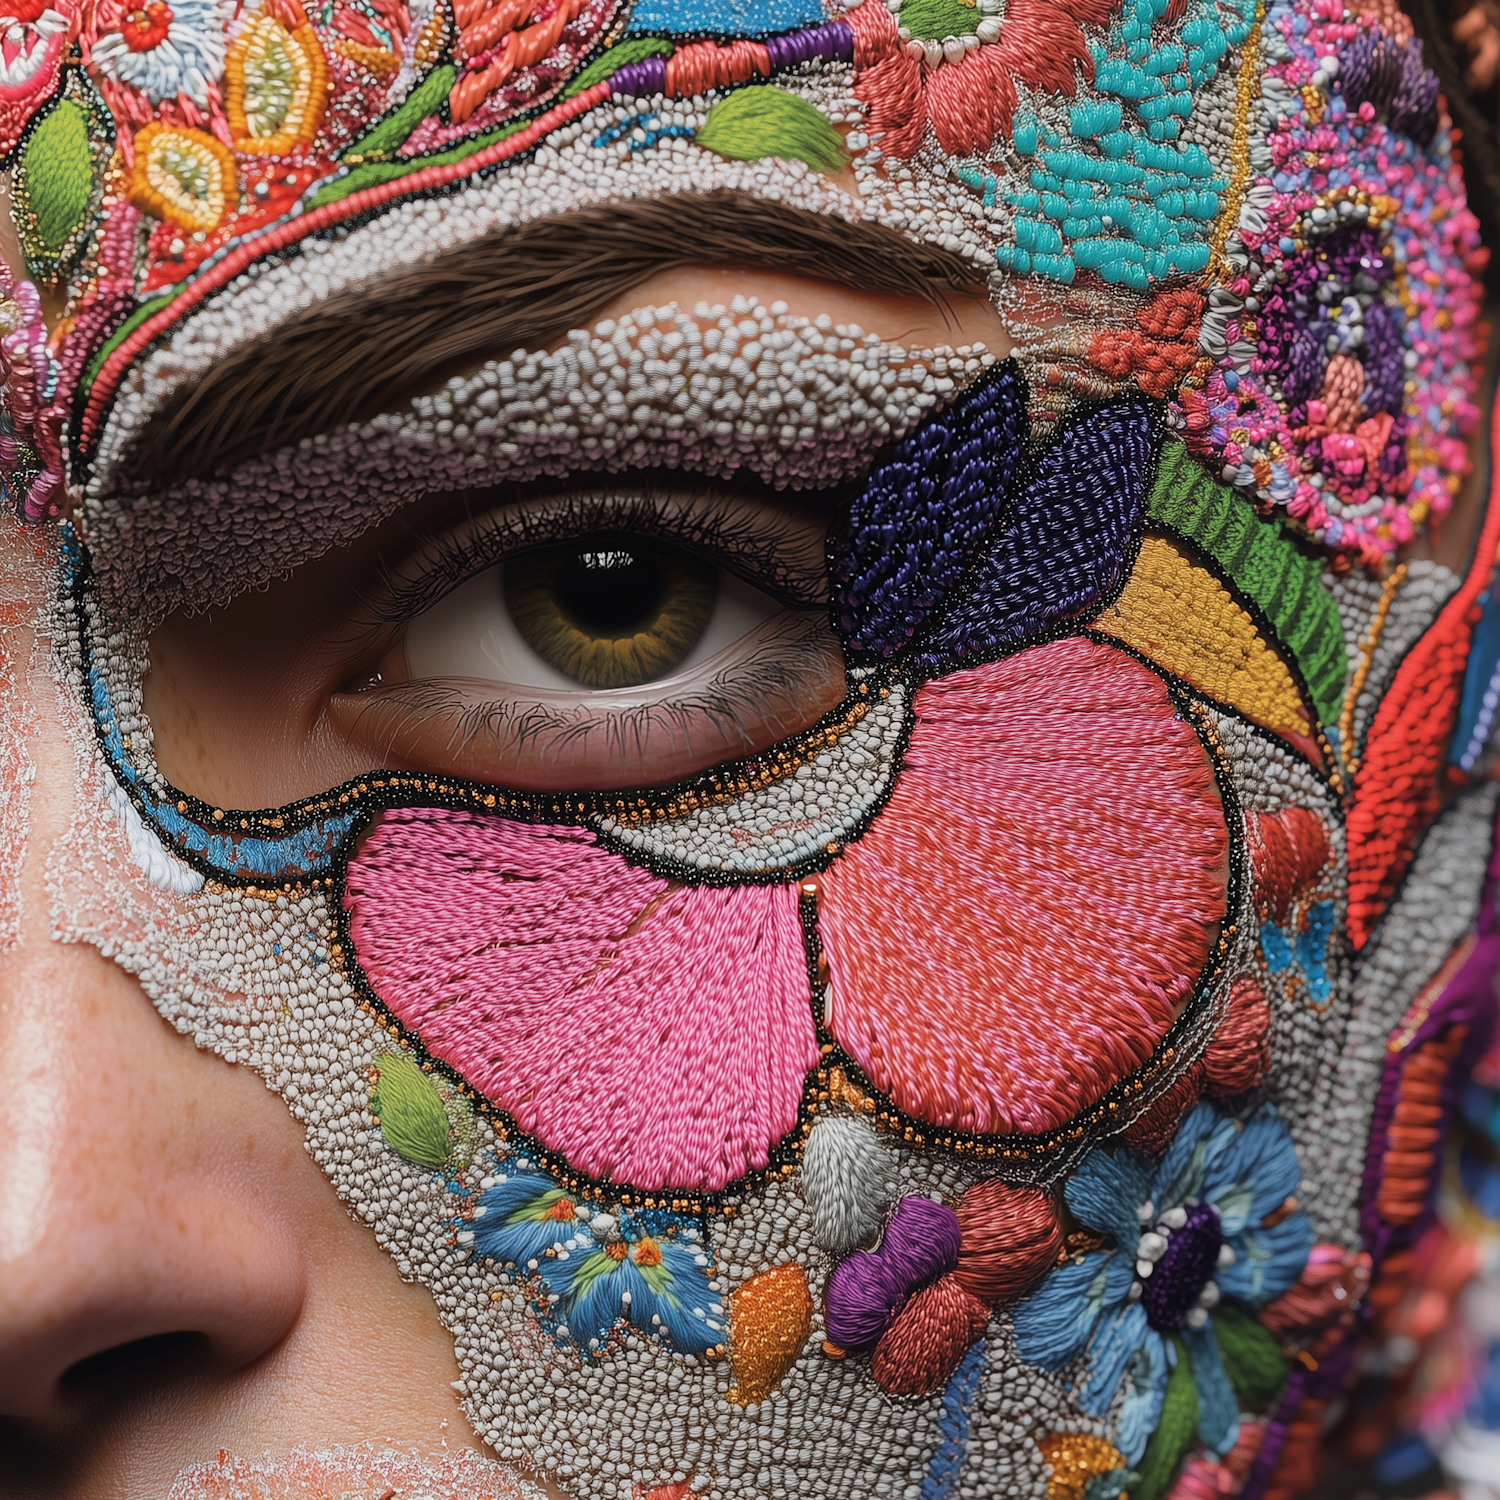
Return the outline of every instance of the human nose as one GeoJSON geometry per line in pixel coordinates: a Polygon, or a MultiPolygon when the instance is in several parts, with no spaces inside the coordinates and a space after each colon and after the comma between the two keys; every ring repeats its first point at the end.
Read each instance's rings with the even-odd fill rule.
{"type": "MultiPolygon", "coordinates": [[[[277,1348],[295,1326],[308,1284],[295,1224],[277,1194],[298,1148],[272,1095],[225,1063],[184,1043],[156,1014],[136,981],[90,946],[63,945],[50,937],[45,853],[74,813],[74,755],[56,719],[49,683],[12,708],[11,723],[28,722],[26,750],[35,767],[27,819],[0,818],[0,839],[25,857],[0,862],[1,897],[20,909],[19,941],[0,941],[0,1417],[59,1431],[126,1403],[146,1382],[228,1380],[277,1348]]],[[[18,671],[9,685],[25,694],[25,673],[18,671]]]]}
{"type": "Polygon", "coordinates": [[[242,1132],[240,1113],[215,1100],[212,1072],[228,1072],[226,1063],[182,1047],[130,980],[89,950],[51,945],[40,953],[25,942],[0,965],[0,1241],[0,1416],[55,1424],[127,1394],[148,1374],[227,1376],[257,1361],[281,1342],[296,1320],[305,1288],[299,1250],[265,1201],[276,1166],[257,1153],[254,1134],[242,1132]]]}

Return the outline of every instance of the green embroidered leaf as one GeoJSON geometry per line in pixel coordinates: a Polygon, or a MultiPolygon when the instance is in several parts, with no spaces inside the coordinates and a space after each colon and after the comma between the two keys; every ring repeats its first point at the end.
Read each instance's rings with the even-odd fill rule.
{"type": "Polygon", "coordinates": [[[632,38],[621,42],[603,52],[582,70],[564,89],[561,98],[566,100],[610,77],[622,67],[640,62],[651,56],[670,56],[675,49],[672,42],[658,38],[632,38]]]}
{"type": "Polygon", "coordinates": [[[1224,1368],[1242,1406],[1249,1411],[1262,1412],[1268,1409],[1284,1384],[1288,1366],[1273,1336],[1253,1318],[1238,1308],[1225,1305],[1214,1310],[1211,1317],[1224,1368]]]}
{"type": "Polygon", "coordinates": [[[430,1170],[439,1170],[449,1157],[450,1147],[448,1116],[436,1083],[409,1054],[402,1052],[380,1053],[373,1062],[377,1077],[371,1091],[371,1110],[378,1118],[385,1141],[402,1157],[430,1170]]]}
{"type": "Polygon", "coordinates": [[[93,166],[86,110],[73,99],[62,99],[31,134],[22,158],[26,182],[26,194],[37,241],[53,255],[82,224],[88,211],[93,187],[93,166]]]}
{"type": "Polygon", "coordinates": [[[1223,576],[1259,609],[1299,668],[1321,723],[1336,723],[1348,669],[1342,626],[1334,600],[1321,585],[1321,560],[1301,550],[1281,525],[1261,520],[1231,487],[1211,477],[1180,442],[1165,446],[1147,508],[1149,519],[1194,545],[1217,564],[1223,576]]]}
{"type": "Polygon", "coordinates": [[[326,184],[308,202],[307,211],[338,201],[361,189],[398,179],[423,168],[445,165],[461,161],[486,147],[526,128],[532,121],[520,120],[474,137],[446,151],[402,160],[364,163],[351,169],[346,176],[326,184]]]}
{"type": "Polygon", "coordinates": [[[913,36],[919,40],[944,40],[950,37],[973,33],[977,24],[983,19],[972,0],[967,5],[961,0],[905,0],[899,13],[898,24],[910,30],[913,36]]]}
{"type": "Polygon", "coordinates": [[[821,173],[841,170],[846,159],[842,139],[819,109],[799,96],[768,84],[740,88],[713,106],[695,138],[700,146],[731,159],[752,160],[773,157],[802,161],[821,173]]]}
{"type": "Polygon", "coordinates": [[[402,145],[422,121],[437,111],[451,91],[457,76],[457,69],[450,63],[432,70],[411,92],[399,107],[349,146],[344,156],[371,156],[395,151],[402,145]]]}
{"type": "Polygon", "coordinates": [[[1158,1426],[1149,1441],[1139,1467],[1139,1481],[1131,1490],[1132,1500],[1157,1500],[1167,1489],[1194,1442],[1199,1418],[1198,1398],[1187,1350],[1179,1339],[1175,1342],[1177,1361],[1170,1375],[1158,1426]]]}

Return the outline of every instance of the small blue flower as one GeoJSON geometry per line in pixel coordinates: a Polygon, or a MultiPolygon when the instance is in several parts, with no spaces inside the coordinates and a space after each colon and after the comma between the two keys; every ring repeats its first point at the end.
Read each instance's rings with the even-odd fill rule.
{"type": "Polygon", "coordinates": [[[700,1355],[724,1343],[728,1332],[721,1303],[707,1285],[708,1260],[691,1229],[688,1243],[645,1235],[633,1240],[622,1238],[601,1243],[591,1235],[581,1234],[547,1263],[541,1274],[549,1289],[560,1295],[570,1336],[578,1343],[597,1345],[620,1317],[640,1332],[666,1337],[679,1352],[700,1355]]]}
{"type": "Polygon", "coordinates": [[[524,1273],[537,1271],[542,1259],[560,1243],[572,1237],[584,1221],[573,1198],[548,1176],[524,1171],[500,1177],[480,1197],[472,1224],[473,1245],[481,1254],[503,1266],[514,1266],[524,1273]]]}
{"type": "Polygon", "coordinates": [[[598,1346],[621,1317],[641,1333],[668,1339],[679,1352],[700,1355],[724,1343],[728,1332],[722,1305],[707,1283],[710,1263],[698,1229],[692,1222],[660,1211],[637,1215],[592,1213],[544,1173],[521,1170],[497,1178],[480,1196],[472,1219],[463,1225],[459,1241],[517,1275],[539,1277],[548,1294],[546,1314],[561,1334],[578,1344],[598,1346]]]}
{"type": "Polygon", "coordinates": [[[1252,1311],[1291,1288],[1305,1266],[1314,1239],[1311,1223],[1301,1210],[1283,1211],[1301,1176],[1290,1138],[1269,1104],[1242,1119],[1230,1117],[1206,1101],[1189,1113],[1160,1163],[1122,1146],[1092,1151],[1064,1190],[1067,1204],[1079,1221],[1110,1236],[1113,1248],[1089,1253],[1053,1272],[1016,1310],[1014,1324],[1019,1351],[1030,1363],[1058,1370],[1088,1351],[1080,1393],[1086,1411],[1105,1415],[1128,1372],[1132,1382],[1120,1418],[1116,1446],[1133,1467],[1158,1423],[1180,1339],[1189,1357],[1199,1404],[1199,1438],[1221,1455],[1233,1445],[1238,1431],[1238,1402],[1224,1367],[1210,1312],[1223,1298],[1252,1311]]]}

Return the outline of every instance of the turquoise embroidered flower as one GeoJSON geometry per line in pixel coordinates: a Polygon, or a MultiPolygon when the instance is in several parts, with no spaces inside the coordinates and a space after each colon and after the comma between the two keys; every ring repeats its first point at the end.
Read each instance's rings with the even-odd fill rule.
{"type": "Polygon", "coordinates": [[[700,1355],[725,1343],[727,1326],[722,1305],[708,1283],[710,1260],[696,1223],[663,1211],[604,1213],[578,1202],[550,1177],[529,1170],[496,1177],[480,1196],[471,1220],[462,1225],[459,1242],[524,1278],[537,1277],[545,1288],[546,1318],[560,1337],[596,1350],[621,1318],[640,1333],[665,1338],[681,1353],[700,1355]]]}
{"type": "Polygon", "coordinates": [[[1159,1163],[1122,1146],[1092,1151],[1065,1189],[1066,1203],[1078,1221],[1109,1236],[1110,1246],[1057,1269],[1014,1313],[1018,1349],[1026,1361],[1059,1370],[1086,1354],[1080,1394],[1085,1411],[1105,1415],[1128,1373],[1130,1382],[1115,1443],[1132,1467],[1142,1467],[1142,1493],[1160,1493],[1195,1434],[1220,1455],[1234,1445],[1240,1408],[1262,1409],[1280,1386],[1286,1367],[1272,1336],[1254,1320],[1253,1311],[1292,1287],[1305,1265],[1313,1242],[1312,1224],[1291,1199],[1301,1176],[1290,1138],[1269,1104],[1239,1119],[1204,1101],[1188,1115],[1159,1163]],[[1174,1453],[1146,1452],[1157,1427],[1183,1435],[1174,1453]],[[1163,1409],[1170,1401],[1176,1421],[1162,1423],[1163,1409]]]}

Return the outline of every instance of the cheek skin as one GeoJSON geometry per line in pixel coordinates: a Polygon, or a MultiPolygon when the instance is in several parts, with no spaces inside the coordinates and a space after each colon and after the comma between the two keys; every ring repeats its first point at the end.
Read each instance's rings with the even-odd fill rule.
{"type": "MultiPolygon", "coordinates": [[[[47,885],[47,855],[65,836],[77,810],[78,769],[73,743],[58,717],[58,687],[42,669],[18,676],[34,720],[31,836],[18,881],[20,940],[0,957],[0,1365],[0,1491],[79,1500],[108,1495],[166,1495],[178,1470],[227,1448],[254,1453],[365,1440],[437,1455],[445,1445],[477,1447],[450,1386],[460,1372],[428,1292],[404,1281],[368,1230],[350,1217],[305,1149],[303,1128],[254,1074],[198,1049],[161,1020],[136,981],[90,946],[53,940],[47,885]]],[[[31,539],[2,527],[0,561],[31,539]]],[[[25,632],[17,631],[16,658],[29,661],[25,632]]]]}

